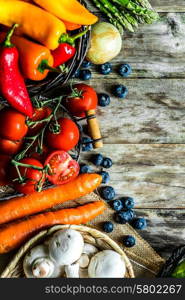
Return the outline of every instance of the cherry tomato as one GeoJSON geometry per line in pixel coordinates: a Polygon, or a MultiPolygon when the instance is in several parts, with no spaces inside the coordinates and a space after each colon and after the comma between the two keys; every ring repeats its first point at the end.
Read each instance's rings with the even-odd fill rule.
{"type": "Polygon", "coordinates": [[[65,101],[65,105],[68,110],[75,116],[79,117],[83,117],[85,116],[85,112],[91,109],[95,109],[97,106],[98,102],[98,98],[96,93],[94,89],[91,87],[85,84],[76,84],[74,87],[79,95],[72,97],[68,97],[65,101]]]}
{"type": "Polygon", "coordinates": [[[5,185],[9,183],[7,174],[8,174],[9,165],[11,158],[10,156],[6,155],[0,154],[0,186],[1,186],[5,185]]]}
{"type": "Polygon", "coordinates": [[[61,118],[57,120],[60,126],[60,133],[57,134],[53,133],[49,130],[48,131],[46,136],[47,144],[53,149],[68,151],[75,147],[77,144],[79,140],[79,130],[77,126],[72,120],[65,118],[61,118]]]}
{"type": "MultiPolygon", "coordinates": [[[[51,115],[52,111],[53,110],[49,107],[44,107],[40,108],[34,108],[34,110],[33,117],[29,120],[34,121],[39,121],[45,119],[51,115]]],[[[39,134],[40,130],[44,127],[45,123],[44,122],[42,123],[35,125],[37,126],[31,127],[29,128],[28,132],[28,136],[35,136],[38,132],[39,134]]]]}
{"type": "Polygon", "coordinates": [[[45,145],[44,144],[41,152],[38,152],[37,143],[35,144],[31,147],[27,153],[29,157],[34,158],[42,162],[43,164],[48,156],[48,154],[52,151],[45,145]]]}
{"type": "MultiPolygon", "coordinates": [[[[33,192],[38,191],[38,185],[39,183],[43,184],[45,179],[43,175],[43,172],[39,170],[35,170],[35,169],[22,166],[19,166],[19,169],[21,176],[25,178],[25,179],[24,183],[20,183],[17,181],[14,180],[18,178],[19,178],[18,175],[16,168],[14,166],[11,173],[14,187],[18,192],[25,194],[29,194],[33,192]]],[[[38,167],[43,168],[43,165],[37,160],[33,158],[25,158],[21,160],[20,161],[20,162],[25,164],[32,165],[38,167]]]]}
{"type": "Polygon", "coordinates": [[[26,124],[26,117],[22,114],[15,110],[11,108],[6,108],[0,111],[0,134],[1,138],[7,139],[9,140],[16,141],[20,140],[27,134],[28,128],[26,124]]]}
{"type": "Polygon", "coordinates": [[[9,155],[13,155],[17,153],[20,149],[23,143],[21,139],[21,141],[13,141],[5,139],[4,139],[0,137],[0,153],[1,153],[9,155]]]}
{"type": "Polygon", "coordinates": [[[67,152],[63,151],[55,151],[50,154],[45,163],[45,165],[47,165],[50,167],[49,172],[47,176],[48,179],[51,183],[59,185],[60,184],[64,184],[70,181],[71,181],[78,176],[79,172],[79,164],[74,160],[72,158],[67,152]]]}

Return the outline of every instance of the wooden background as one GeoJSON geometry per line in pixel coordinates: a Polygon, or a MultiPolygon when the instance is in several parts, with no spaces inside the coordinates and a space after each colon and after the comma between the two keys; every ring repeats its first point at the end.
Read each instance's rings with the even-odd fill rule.
{"type": "MultiPolygon", "coordinates": [[[[110,92],[114,84],[122,83],[128,87],[129,95],[124,101],[112,97],[111,106],[104,108],[98,108],[98,114],[105,145],[101,152],[114,160],[114,167],[110,170],[111,178],[111,185],[115,187],[117,195],[132,196],[136,199],[136,210],[138,215],[146,217],[148,221],[148,228],[140,233],[164,258],[168,257],[174,248],[184,243],[185,231],[185,103],[185,0],[151,0],[152,4],[160,14],[161,20],[152,25],[141,26],[135,34],[125,33],[123,39],[123,48],[121,53],[113,62],[114,72],[107,76],[98,75],[97,68],[93,68],[93,78],[89,83],[96,88],[98,92],[110,92]],[[130,63],[133,69],[133,73],[128,79],[124,79],[117,75],[116,68],[123,62],[130,63]]],[[[93,12],[97,12],[90,0],[88,1],[93,12]]],[[[88,153],[84,155],[84,160],[90,157],[88,153]]]]}

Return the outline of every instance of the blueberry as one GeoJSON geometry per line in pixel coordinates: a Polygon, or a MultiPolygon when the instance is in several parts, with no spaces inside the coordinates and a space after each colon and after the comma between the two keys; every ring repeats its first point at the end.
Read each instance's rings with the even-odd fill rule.
{"type": "Polygon", "coordinates": [[[118,70],[119,74],[123,77],[127,77],[132,73],[132,69],[130,65],[128,64],[124,64],[120,65],[118,70]]]}
{"type": "Polygon", "coordinates": [[[101,166],[103,161],[103,156],[101,154],[97,154],[93,156],[92,159],[92,163],[97,166],[101,166]]]}
{"type": "Polygon", "coordinates": [[[104,184],[108,184],[110,180],[110,176],[108,172],[102,171],[98,173],[100,174],[99,175],[103,176],[102,177],[102,183],[104,184]]]}
{"type": "Polygon", "coordinates": [[[83,164],[81,165],[80,166],[80,173],[91,173],[92,171],[91,167],[87,165],[83,164]]]}
{"type": "Polygon", "coordinates": [[[98,105],[102,107],[105,107],[109,105],[111,100],[110,101],[110,96],[104,93],[100,93],[99,95],[98,93],[98,105]]]}
{"type": "Polygon", "coordinates": [[[90,61],[84,60],[82,64],[82,68],[90,68],[92,65],[90,61]]]}
{"type": "Polygon", "coordinates": [[[86,69],[81,69],[83,70],[80,70],[79,74],[79,78],[82,80],[87,81],[85,80],[90,80],[92,76],[92,74],[90,70],[86,69]]]}
{"type": "Polygon", "coordinates": [[[121,211],[123,209],[123,205],[121,201],[122,200],[115,200],[112,202],[112,206],[115,211],[121,211]]]}
{"type": "Polygon", "coordinates": [[[126,209],[130,209],[134,208],[135,202],[133,198],[129,197],[123,197],[120,199],[122,203],[124,208],[126,209]]]}
{"type": "Polygon", "coordinates": [[[100,194],[102,198],[108,201],[110,201],[114,199],[116,194],[115,195],[115,191],[114,188],[110,186],[105,186],[107,187],[102,187],[100,190],[100,194]]]}
{"type": "Polygon", "coordinates": [[[87,151],[91,151],[93,149],[92,140],[88,137],[83,137],[82,140],[82,150],[83,152],[87,151]]]}
{"type": "Polygon", "coordinates": [[[113,91],[115,96],[119,98],[123,98],[122,99],[126,97],[128,95],[128,91],[127,87],[126,87],[123,85],[117,85],[114,87],[114,91],[113,91]]]}
{"type": "Polygon", "coordinates": [[[106,157],[107,158],[104,158],[101,165],[103,166],[101,167],[107,168],[107,169],[112,167],[113,163],[111,159],[106,157]]]}
{"type": "Polygon", "coordinates": [[[116,222],[120,223],[121,224],[125,224],[131,221],[134,217],[134,212],[131,210],[124,210],[126,211],[122,211],[116,214],[115,218],[116,222]]]}
{"type": "Polygon", "coordinates": [[[135,246],[136,241],[134,237],[130,235],[126,235],[128,236],[123,237],[123,244],[127,247],[131,248],[131,247],[135,246]]]}
{"type": "Polygon", "coordinates": [[[133,227],[136,229],[141,230],[146,228],[147,227],[147,223],[145,218],[138,218],[134,220],[133,223],[133,227]]]}
{"type": "Polygon", "coordinates": [[[103,230],[107,233],[109,233],[113,231],[114,227],[112,222],[107,222],[109,221],[103,223],[103,230]]]}
{"type": "Polygon", "coordinates": [[[112,65],[108,62],[99,66],[99,70],[101,74],[106,75],[110,74],[112,71],[112,65]]]}

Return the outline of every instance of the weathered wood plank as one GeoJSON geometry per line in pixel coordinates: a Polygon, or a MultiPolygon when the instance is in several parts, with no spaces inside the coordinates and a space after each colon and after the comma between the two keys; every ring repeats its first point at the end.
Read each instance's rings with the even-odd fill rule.
{"type": "Polygon", "coordinates": [[[136,211],[140,217],[145,217],[148,221],[148,228],[142,231],[139,231],[139,233],[162,257],[167,258],[171,255],[172,251],[177,247],[184,245],[185,229],[185,210],[145,210],[141,209],[136,211]]]}
{"type": "Polygon", "coordinates": [[[89,82],[98,92],[104,92],[112,94],[112,87],[116,84],[123,84],[127,86],[129,91],[129,94],[126,99],[121,100],[112,96],[112,100],[111,105],[105,108],[98,108],[97,113],[101,125],[102,135],[105,137],[104,142],[109,144],[136,143],[184,143],[185,139],[185,123],[184,119],[185,113],[185,104],[184,100],[185,90],[185,80],[177,80],[173,79],[169,80],[161,79],[152,80],[148,79],[120,79],[109,80],[102,76],[101,80],[93,79],[89,82]]]}
{"type": "MultiPolygon", "coordinates": [[[[110,173],[111,179],[110,184],[115,188],[117,195],[117,199],[121,196],[131,196],[135,198],[137,208],[185,208],[185,145],[105,145],[101,152],[104,156],[112,158],[114,164],[112,168],[107,171],[110,173]]],[[[98,169],[89,162],[93,154],[87,152],[82,155],[82,162],[90,164],[94,172],[101,169],[98,169]]]]}
{"type": "MultiPolygon", "coordinates": [[[[120,63],[125,62],[132,64],[133,72],[129,78],[185,78],[185,14],[179,14],[169,13],[161,16],[161,20],[151,25],[143,25],[133,34],[125,32],[123,36],[123,46],[122,51],[112,62],[115,71],[109,75],[108,79],[113,80],[120,77],[117,74],[117,69],[120,63]]],[[[95,80],[99,80],[100,76],[97,67],[92,68],[94,73],[93,76],[95,80]]]]}

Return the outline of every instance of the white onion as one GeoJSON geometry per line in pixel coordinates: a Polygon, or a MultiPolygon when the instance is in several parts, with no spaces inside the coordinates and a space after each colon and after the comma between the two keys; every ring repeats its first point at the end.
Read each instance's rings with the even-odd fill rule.
{"type": "Polygon", "coordinates": [[[94,64],[103,64],[111,60],[119,54],[121,50],[122,44],[122,39],[120,34],[117,28],[111,24],[106,22],[101,22],[96,24],[95,24],[92,29],[91,42],[90,48],[88,51],[87,55],[87,59],[94,64]]]}

